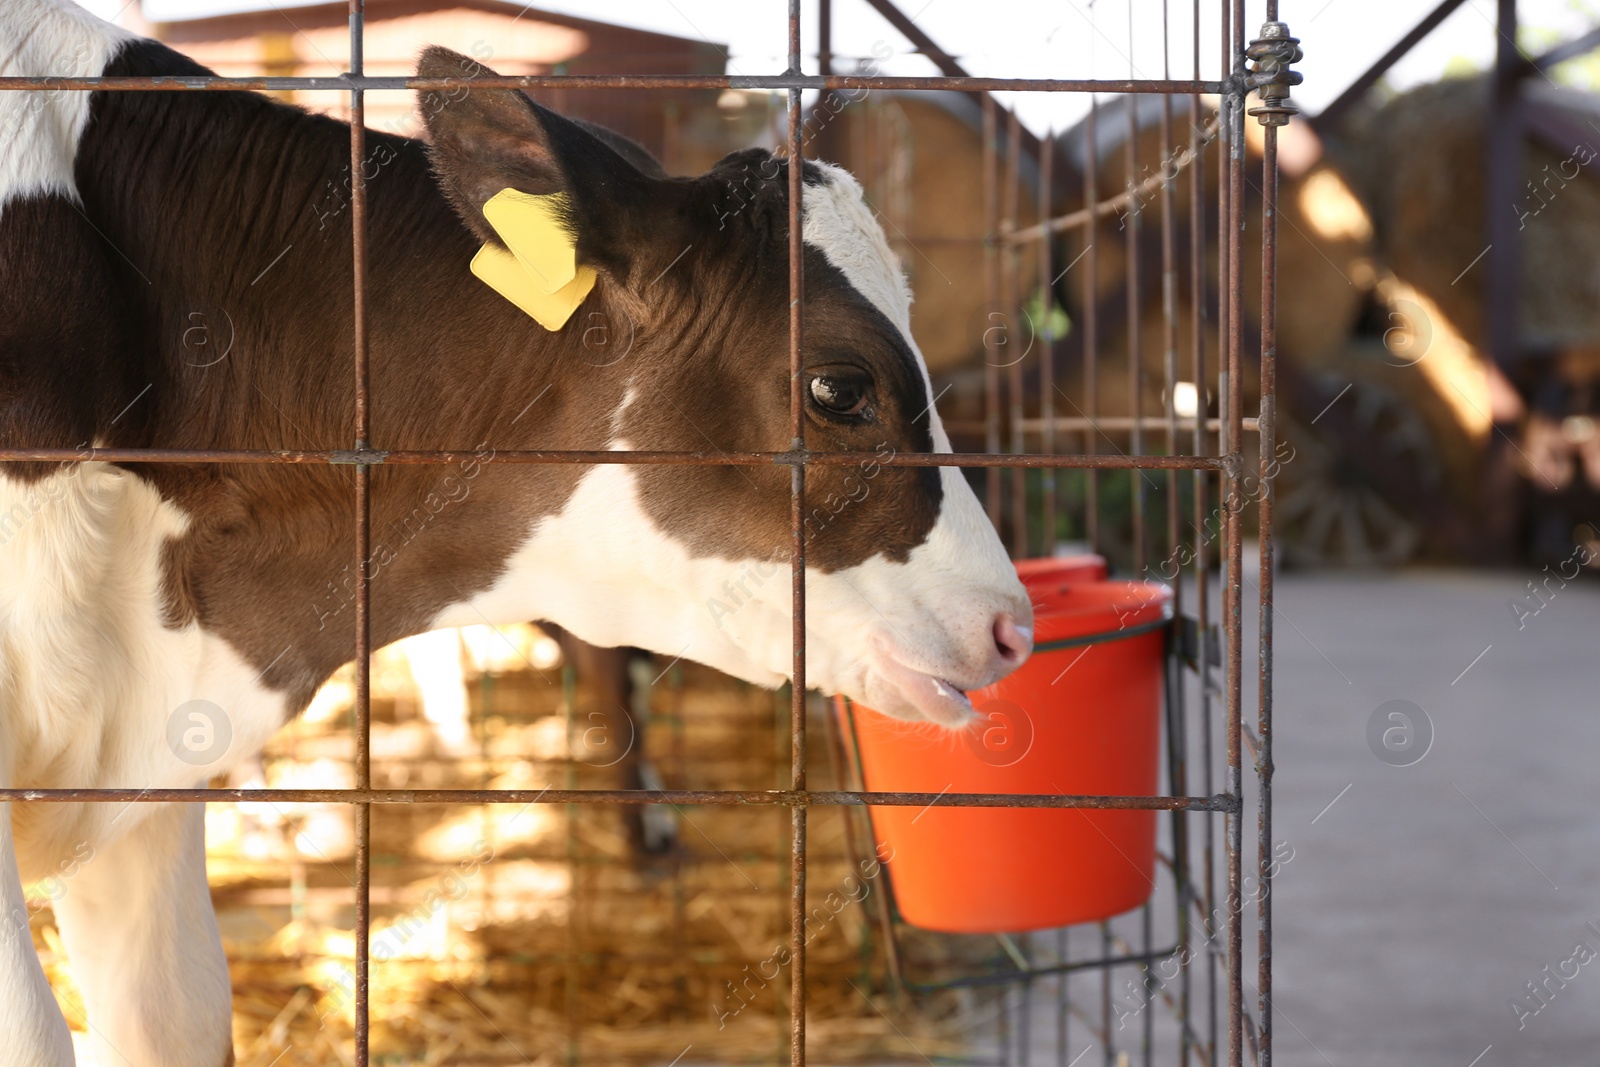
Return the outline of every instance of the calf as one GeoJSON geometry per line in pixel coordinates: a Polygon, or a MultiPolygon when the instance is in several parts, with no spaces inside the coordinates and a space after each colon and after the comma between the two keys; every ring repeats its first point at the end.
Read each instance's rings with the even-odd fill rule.
{"type": "MultiPolygon", "coordinates": [[[[429,143],[368,133],[372,439],[382,449],[460,449],[471,457],[451,466],[377,466],[372,473],[372,636],[380,644],[440,626],[546,618],[586,641],[693,658],[763,686],[783,684],[791,664],[788,467],[496,464],[496,449],[780,450],[789,444],[787,163],[762,152],[739,152],[696,180],[649,174],[605,138],[510,91],[421,92],[429,143]],[[546,328],[470,273],[478,247],[500,248],[483,206],[504,189],[566,198],[558,229],[596,281],[569,322],[546,328]]],[[[252,93],[4,92],[0,101],[0,446],[343,449],[354,441],[350,229],[347,126],[252,93]]],[[[0,787],[194,787],[252,753],[353,653],[351,467],[192,464],[0,463],[0,787]]],[[[23,885],[73,863],[55,912],[104,1062],[141,1067],[216,1067],[231,1061],[229,980],[206,885],[202,805],[7,804],[0,817],[0,1065],[70,1064],[70,1039],[25,932],[23,885]]],[[[965,693],[1011,671],[1030,651],[1031,609],[1001,547],[958,470],[867,464],[809,471],[808,687],[858,698],[890,715],[960,727],[972,713],[965,693]]],[[[949,449],[909,327],[909,292],[856,182],[836,167],[806,162],[804,176],[804,415],[810,447],[887,455],[949,449]]],[[[0,75],[204,75],[210,72],[159,44],[132,37],[62,0],[9,0],[0,10],[0,75]]],[[[483,69],[453,52],[427,50],[420,75],[468,75],[483,69]]]]}

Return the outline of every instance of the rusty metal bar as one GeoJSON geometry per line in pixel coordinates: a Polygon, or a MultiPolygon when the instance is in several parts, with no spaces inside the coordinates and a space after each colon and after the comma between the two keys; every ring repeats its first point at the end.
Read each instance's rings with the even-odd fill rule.
{"type": "MultiPolygon", "coordinates": [[[[1042,425],[1041,449],[1046,454],[1055,453],[1055,337],[1051,326],[1055,304],[1052,284],[1052,241],[1039,241],[1038,254],[1038,286],[1041,302],[1041,330],[1043,343],[1039,373],[1040,393],[1040,418],[1042,425]]],[[[1041,501],[1043,536],[1041,551],[1046,556],[1053,555],[1057,539],[1057,501],[1055,472],[1046,468],[1041,476],[1041,501]]],[[[1043,140],[1037,201],[1039,218],[1048,218],[1051,211],[1056,140],[1053,127],[1043,140]]],[[[1019,440],[1016,451],[1025,451],[1025,443],[1019,440]]]]}
{"type": "MultiPolygon", "coordinates": [[[[1159,156],[1155,175],[1162,191],[1160,225],[1162,268],[1161,278],[1164,340],[1175,332],[1175,311],[1170,302],[1173,266],[1170,253],[1171,217],[1169,198],[1172,183],[1163,179],[1171,156],[1170,97],[1162,97],[1158,125],[1159,156]]],[[[1162,667],[1164,690],[1161,703],[1166,719],[1168,766],[1168,791],[1172,791],[1180,734],[1174,727],[1180,708],[1169,682],[1172,666],[1164,656],[1162,667]]],[[[1149,962],[1142,965],[1143,1025],[1141,1048],[1143,1067],[1154,1067],[1154,1007],[1156,987],[1149,962]]],[[[1141,949],[1148,954],[1153,943],[1153,905],[1148,899],[1141,908],[1141,949]]],[[[1169,39],[1169,0],[1161,0],[1162,57],[1165,74],[1170,74],[1169,39]]],[[[1141,369],[1135,385],[1139,399],[1134,408],[1133,438],[1142,443],[1142,351],[1137,362],[1141,369]]],[[[1174,506],[1168,506],[1166,550],[1171,557],[1175,550],[1177,534],[1174,506]]],[[[1172,377],[1168,363],[1174,350],[1168,341],[1163,363],[1166,388],[1163,393],[1170,414],[1172,377]]],[[[1173,617],[1181,617],[1182,582],[1173,582],[1173,617]]],[[[1186,909],[1182,905],[1182,877],[1176,878],[1177,921],[1181,926],[1186,909]]],[[[1165,480],[1171,504],[1176,504],[1176,477],[1169,470],[1165,480]]],[[[1174,454],[1176,433],[1169,422],[1165,451],[1174,454]]],[[[1148,577],[1148,558],[1136,558],[1137,574],[1148,577]]],[[[1142,504],[1145,499],[1143,472],[1134,472],[1141,481],[1134,488],[1142,504]]],[[[1132,3],[1129,7],[1130,43],[1133,32],[1132,3]]],[[[1175,851],[1181,846],[1174,825],[1173,840],[1175,851]]],[[[1138,545],[1139,555],[1145,556],[1145,544],[1138,545]]],[[[1131,451],[1142,453],[1144,447],[1135,447],[1131,451]]],[[[1136,179],[1130,174],[1130,184],[1136,179]]]]}
{"type": "MultiPolygon", "coordinates": [[[[351,88],[350,145],[353,301],[354,447],[358,452],[370,448],[369,363],[367,308],[367,191],[364,170],[364,89],[351,88]]],[[[357,584],[355,592],[354,766],[357,789],[371,789],[371,574],[371,465],[357,464],[355,471],[355,545],[357,584]]],[[[368,1067],[370,1035],[371,806],[362,802],[354,807],[356,889],[354,942],[355,1000],[353,1015],[355,1067],[368,1067]]],[[[364,0],[348,0],[350,74],[357,79],[364,73],[364,0]]]]}
{"type": "Polygon", "coordinates": [[[1259,417],[1261,428],[1259,461],[1260,493],[1258,500],[1259,537],[1259,623],[1257,753],[1256,768],[1259,782],[1257,878],[1261,896],[1257,903],[1258,923],[1258,994],[1260,1063],[1270,1067],[1272,1047],[1271,863],[1273,854],[1271,812],[1273,682],[1272,669],[1273,615],[1273,551],[1271,539],[1272,510],[1275,496],[1273,447],[1275,434],[1276,344],[1275,298],[1277,219],[1277,128],[1268,124],[1263,131],[1262,185],[1263,197],[1261,351],[1259,417]]]}
{"type": "MultiPolygon", "coordinates": [[[[1178,273],[1176,239],[1176,175],[1162,185],[1160,200],[1161,297],[1163,313],[1162,362],[1165,450],[1169,455],[1182,452],[1179,436],[1180,423],[1176,408],[1176,387],[1178,380],[1178,273]]],[[[1176,554],[1180,543],[1179,486],[1177,477],[1170,472],[1166,479],[1166,552],[1176,554]]],[[[1164,174],[1172,154],[1172,111],[1170,98],[1163,98],[1160,119],[1160,135],[1164,174]]],[[[1181,582],[1174,585],[1173,612],[1181,616],[1183,609],[1183,591],[1181,582]]]]}
{"type": "MultiPolygon", "coordinates": [[[[1178,373],[1178,268],[1176,244],[1178,167],[1174,166],[1172,104],[1169,96],[1162,99],[1161,126],[1162,162],[1157,176],[1162,177],[1161,218],[1165,362],[1166,452],[1176,455],[1182,451],[1175,389],[1178,373]]],[[[1171,819],[1174,883],[1177,908],[1175,937],[1179,951],[1179,1066],[1186,1067],[1189,1056],[1190,1016],[1189,987],[1189,909],[1190,881],[1188,821],[1183,814],[1174,812],[1171,819]]],[[[1168,792],[1187,792],[1187,704],[1181,659],[1172,658],[1170,646],[1165,663],[1168,743],[1168,792]]],[[[1167,559],[1179,560],[1182,541],[1179,478],[1175,471],[1167,474],[1167,559]]],[[[1171,73],[1170,0],[1162,0],[1163,77],[1171,73]]],[[[1177,566],[1172,580],[1174,618],[1184,619],[1183,567],[1177,566]]],[[[1185,162],[1192,165],[1199,156],[1191,150],[1185,162]]],[[[1151,1048],[1152,1038],[1147,1023],[1146,1048],[1151,1048]]],[[[1196,422],[1204,421],[1204,414],[1197,411],[1196,422]]],[[[1198,581],[1207,580],[1200,572],[1198,581]]]]}
{"type": "Polygon", "coordinates": [[[257,789],[229,788],[155,789],[114,788],[0,789],[0,801],[75,803],[84,802],[140,803],[191,802],[224,802],[418,804],[562,804],[573,803],[717,805],[722,806],[924,806],[1062,808],[1129,810],[1190,810],[1232,812],[1238,809],[1236,798],[1227,794],[1208,796],[1114,796],[1051,794],[992,794],[854,791],[850,790],[744,790],[422,789],[257,789]]]}
{"type": "MultiPolygon", "coordinates": [[[[1055,430],[1078,430],[1093,429],[1102,432],[1132,430],[1135,420],[1127,416],[1106,416],[1093,420],[1079,417],[1057,416],[1052,420],[1055,430]]],[[[1224,425],[1225,420],[1213,417],[1202,420],[1181,416],[1175,420],[1179,430],[1205,429],[1218,430],[1224,425]]],[[[1147,415],[1140,418],[1137,423],[1144,429],[1163,430],[1169,428],[1169,419],[1164,415],[1147,415]]],[[[1023,419],[1022,425],[1027,431],[1043,433],[1050,427],[1044,420],[1037,418],[1023,419]]],[[[1257,420],[1252,416],[1242,419],[1244,433],[1257,432],[1257,420]]],[[[952,421],[946,427],[963,427],[971,424],[952,421]]]]}
{"type": "Polygon", "coordinates": [[[1058,1000],[1068,1009],[1058,1012],[1056,1032],[1057,1038],[1056,1044],[1057,1050],[1056,1067],[1069,1067],[1070,1007],[1070,985],[1069,981],[1070,955],[1070,927],[1062,927],[1057,930],[1057,965],[1060,969],[1056,985],[1058,1000]]]}
{"type": "Polygon", "coordinates": [[[896,466],[1008,467],[1013,466],[1118,469],[1132,468],[1225,470],[1240,463],[1238,456],[1156,456],[972,453],[936,453],[814,452],[805,449],[774,452],[674,451],[499,451],[487,454],[464,451],[373,451],[90,448],[0,448],[0,462],[200,463],[401,465],[466,463],[471,461],[522,464],[714,465],[731,466],[794,465],[847,466],[869,463],[896,466]]]}
{"type": "MultiPolygon", "coordinates": [[[[984,374],[985,392],[985,450],[990,453],[1001,453],[999,394],[1000,390],[1000,338],[1004,337],[1003,320],[996,322],[996,316],[1004,316],[998,263],[999,187],[996,102],[992,96],[985,96],[982,102],[982,184],[984,209],[984,273],[987,309],[982,337],[985,360],[984,374]]],[[[998,531],[1000,526],[1001,480],[997,473],[985,476],[985,507],[990,522],[998,531]]]]}
{"type": "MultiPolygon", "coordinates": [[[[843,721],[849,713],[842,701],[832,701],[824,720],[836,782],[847,789],[855,788],[859,780],[858,774],[859,762],[856,752],[853,726],[843,721]]],[[[856,902],[861,906],[864,920],[869,923],[875,922],[882,931],[886,960],[891,981],[897,988],[902,984],[903,977],[886,889],[867,894],[874,898],[869,905],[864,899],[856,902]]],[[[852,867],[862,870],[863,854],[858,837],[857,821],[853,811],[840,811],[847,851],[852,867]]],[[[869,818],[866,829],[866,838],[874,858],[878,855],[869,818]]]]}
{"type": "MultiPolygon", "coordinates": [[[[1232,184],[1229,179],[1234,136],[1229,95],[1219,99],[1219,147],[1217,163],[1218,237],[1216,264],[1218,283],[1218,408],[1225,422],[1230,399],[1228,373],[1229,347],[1232,334],[1231,261],[1229,250],[1232,184]]],[[[1219,1065],[1224,1031],[1233,1040],[1231,1008],[1227,1017],[1222,1016],[1229,998],[1227,990],[1225,917],[1219,903],[1218,880],[1226,880],[1228,836],[1228,826],[1223,827],[1220,865],[1215,847],[1207,855],[1207,916],[1211,946],[1222,942],[1222,947],[1207,955],[1211,960],[1209,990],[1209,1061],[1219,1065]],[[1222,989],[1218,995],[1219,976],[1222,989]]],[[[1217,0],[1221,33],[1220,72],[1231,75],[1230,0],[1217,0]]],[[[1230,591],[1237,578],[1226,570],[1227,547],[1224,543],[1218,561],[1223,573],[1218,622],[1226,641],[1230,591]]],[[[1225,720],[1227,712],[1225,684],[1218,686],[1216,707],[1225,720]]],[[[1217,479],[1218,507],[1226,504],[1229,485],[1224,479],[1217,479]]],[[[1207,758],[1207,780],[1214,782],[1215,759],[1207,758]]],[[[1225,766],[1227,750],[1227,727],[1224,721],[1222,762],[1225,766]]],[[[1225,427],[1217,432],[1218,446],[1227,439],[1225,427]]],[[[1210,671],[1202,675],[1202,685],[1210,690],[1210,671]]],[[[1207,737],[1208,757],[1214,735],[1207,737]]],[[[1209,832],[1214,839],[1217,831],[1212,825],[1209,832]]]]}
{"type": "Polygon", "coordinates": [[[430,78],[410,76],[248,77],[195,76],[81,77],[54,76],[0,77],[0,91],[50,90],[69,91],[161,91],[166,92],[323,90],[327,91],[440,90],[459,88],[584,90],[591,89],[679,90],[688,89],[746,89],[768,91],[839,89],[926,90],[977,92],[1097,92],[1127,94],[1219,93],[1226,87],[1222,82],[1127,80],[875,76],[865,75],[782,75],[485,75],[474,78],[458,76],[430,78]]]}
{"type": "MultiPolygon", "coordinates": [[[[1139,238],[1143,213],[1141,201],[1136,194],[1139,155],[1138,148],[1139,128],[1137,110],[1132,99],[1126,99],[1127,138],[1124,147],[1124,186],[1130,198],[1128,210],[1123,217],[1126,299],[1129,409],[1132,417],[1129,450],[1134,455],[1144,454],[1144,441],[1142,427],[1144,379],[1141,292],[1141,261],[1139,238]]],[[[1133,571],[1141,575],[1146,567],[1147,550],[1145,474],[1133,469],[1128,475],[1132,513],[1133,571]]],[[[1133,5],[1128,4],[1128,26],[1130,54],[1134,38],[1133,5]]],[[[1133,74],[1133,63],[1130,55],[1129,66],[1133,74]]]]}
{"type": "MultiPolygon", "coordinates": [[[[1020,320],[1025,310],[1019,283],[1020,272],[1016,249],[1002,245],[995,250],[1000,263],[1001,305],[1008,324],[1007,379],[1012,451],[1020,453],[1026,449],[1021,424],[1024,414],[1022,358],[1014,350],[1021,339],[1020,320]]],[[[1007,109],[1005,182],[1003,196],[1002,235],[1015,227],[1020,204],[1021,180],[1020,134],[1021,126],[1015,107],[1007,109]]],[[[1027,558],[1028,551],[1026,468],[1016,467],[1011,470],[1011,499],[1012,547],[1014,558],[1027,558]]]]}
{"type": "MultiPolygon", "coordinates": [[[[1081,295],[1083,318],[1083,397],[1084,415],[1091,422],[1098,417],[1098,255],[1096,248],[1098,237],[1098,218],[1091,215],[1085,230],[1084,269],[1081,285],[1081,295]]],[[[1098,98],[1091,94],[1089,112],[1085,119],[1084,134],[1084,195],[1086,211],[1098,203],[1099,156],[1097,142],[1098,98]]],[[[1086,536],[1092,550],[1100,551],[1099,479],[1091,468],[1086,475],[1086,536]]],[[[1084,435],[1084,450],[1091,455],[1099,452],[1099,443],[1094,432],[1086,431],[1084,435]]]]}
{"type": "MultiPolygon", "coordinates": [[[[1233,73],[1233,84],[1223,103],[1229,136],[1227,151],[1228,212],[1224,224],[1228,264],[1226,293],[1228,304],[1228,414],[1227,439],[1234,449],[1242,445],[1243,378],[1242,367],[1243,319],[1244,137],[1244,0],[1232,0],[1232,16],[1224,22],[1228,67],[1233,73]]],[[[1242,679],[1242,521],[1244,505],[1240,473],[1235,470],[1227,478],[1225,513],[1227,563],[1226,650],[1226,793],[1234,798],[1242,797],[1241,747],[1242,679]]],[[[1229,1067],[1243,1066],[1244,1020],[1242,952],[1242,813],[1231,813],[1227,821],[1227,974],[1229,1067]]]]}
{"type": "MultiPolygon", "coordinates": [[[[1193,425],[1192,452],[1198,455],[1206,452],[1211,421],[1207,416],[1209,386],[1206,362],[1205,312],[1207,295],[1205,201],[1205,153],[1208,141],[1199,136],[1203,103],[1198,95],[1189,95],[1189,121],[1196,159],[1190,171],[1190,283],[1191,319],[1190,340],[1197,409],[1193,425]]],[[[1207,792],[1213,787],[1212,708],[1210,685],[1209,629],[1210,625],[1210,580],[1207,539],[1198,532],[1204,528],[1211,478],[1198,470],[1193,477],[1193,506],[1196,643],[1194,651],[1198,678],[1201,780],[1207,792]]],[[[1215,820],[1206,819],[1203,828],[1202,932],[1208,947],[1215,943],[1213,879],[1215,820]]],[[[1208,1066],[1215,1062],[1216,1005],[1214,956],[1208,950],[1204,957],[1208,1012],[1208,1041],[1201,1042],[1201,1057],[1208,1066]]],[[[1197,78],[1201,68],[1201,0],[1193,0],[1192,70],[1197,78]]],[[[1186,1021],[1193,1003],[1193,980],[1190,966],[1184,967],[1182,994],[1186,1021]]],[[[1181,1067],[1188,1067],[1192,1027],[1185,1023],[1181,1067]]],[[[1188,906],[1183,909],[1185,930],[1188,922],[1188,906]]]]}
{"type": "MultiPolygon", "coordinates": [[[[801,89],[788,90],[789,155],[788,180],[788,231],[790,310],[789,337],[791,420],[791,449],[804,454],[805,438],[803,392],[804,296],[803,244],[803,153],[801,89]]],[[[792,683],[790,689],[790,774],[793,791],[803,798],[807,783],[805,597],[805,461],[791,465],[792,683]]],[[[801,1067],[806,1063],[805,1022],[807,839],[807,805],[803,799],[791,809],[790,902],[790,1064],[801,1067]]],[[[789,75],[801,74],[800,0],[788,0],[789,75]]]]}
{"type": "MultiPolygon", "coordinates": [[[[1111,1026],[1112,1010],[1112,1000],[1110,980],[1110,969],[1102,970],[1100,1031],[1103,1036],[1103,1054],[1105,1067],[1121,1067],[1111,1026]]],[[[1099,924],[1102,957],[1111,957],[1113,950],[1113,945],[1109,921],[1102,920],[1099,924]]]]}
{"type": "Polygon", "coordinates": [[[1283,92],[1290,83],[1284,60],[1299,56],[1286,27],[1278,21],[1279,0],[1266,0],[1266,24],[1251,51],[1257,56],[1257,67],[1281,76],[1282,84],[1262,91],[1263,107],[1254,112],[1263,126],[1262,183],[1261,339],[1259,408],[1258,593],[1258,692],[1256,769],[1258,781],[1257,878],[1261,896],[1257,902],[1258,1006],[1258,1056],[1261,1067],[1271,1067],[1274,1029],[1273,1010],[1272,891],[1274,852],[1272,837],[1273,724],[1274,558],[1272,527],[1275,498],[1276,382],[1277,360],[1276,299],[1278,225],[1278,127],[1289,122],[1292,106],[1283,92]]]}

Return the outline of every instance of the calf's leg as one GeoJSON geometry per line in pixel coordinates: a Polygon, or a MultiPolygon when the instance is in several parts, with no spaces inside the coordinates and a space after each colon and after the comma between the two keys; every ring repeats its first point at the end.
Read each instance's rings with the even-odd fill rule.
{"type": "Polygon", "coordinates": [[[59,1010],[31,942],[27,911],[14,846],[10,803],[0,803],[0,1067],[73,1067],[74,1055],[68,1025],[59,1010]]]}
{"type": "Polygon", "coordinates": [[[55,906],[72,973],[84,997],[97,1063],[122,1067],[223,1067],[233,1063],[230,980],[206,880],[203,804],[157,804],[116,840],[94,847],[94,857],[81,865],[55,906]]]}
{"type": "MultiPolygon", "coordinates": [[[[577,712],[575,748],[579,759],[594,766],[610,768],[618,789],[663,788],[659,773],[643,759],[639,721],[634,706],[637,699],[648,698],[648,685],[639,685],[632,676],[631,663],[637,653],[627,648],[605,648],[589,644],[559,626],[541,621],[538,625],[559,642],[565,660],[574,670],[577,712]]],[[[670,812],[661,805],[625,805],[621,813],[635,857],[669,852],[676,838],[670,812]]]]}

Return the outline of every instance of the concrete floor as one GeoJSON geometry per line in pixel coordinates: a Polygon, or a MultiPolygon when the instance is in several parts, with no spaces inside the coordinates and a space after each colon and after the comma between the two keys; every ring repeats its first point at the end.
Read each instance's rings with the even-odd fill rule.
{"type": "Polygon", "coordinates": [[[1555,595],[1537,614],[1517,613],[1513,601],[1536,607],[1526,584],[1535,575],[1414,572],[1395,575],[1283,575],[1277,592],[1277,783],[1274,840],[1294,848],[1275,887],[1277,1062],[1282,1067],[1487,1067],[1600,1065],[1600,583],[1549,584],[1555,595]],[[1378,758],[1368,741],[1368,721],[1380,706],[1395,699],[1417,704],[1432,723],[1432,746],[1418,762],[1398,767],[1378,758]],[[1529,996],[1528,982],[1545,982],[1544,1006],[1519,1013],[1511,1004],[1529,996]]]}

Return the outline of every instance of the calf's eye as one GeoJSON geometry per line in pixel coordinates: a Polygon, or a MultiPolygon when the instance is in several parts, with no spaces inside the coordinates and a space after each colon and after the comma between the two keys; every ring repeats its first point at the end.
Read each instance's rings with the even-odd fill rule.
{"type": "Polygon", "coordinates": [[[839,416],[851,416],[860,414],[865,411],[869,400],[870,380],[865,377],[827,374],[819,374],[810,378],[810,392],[813,402],[827,413],[839,416]]]}

